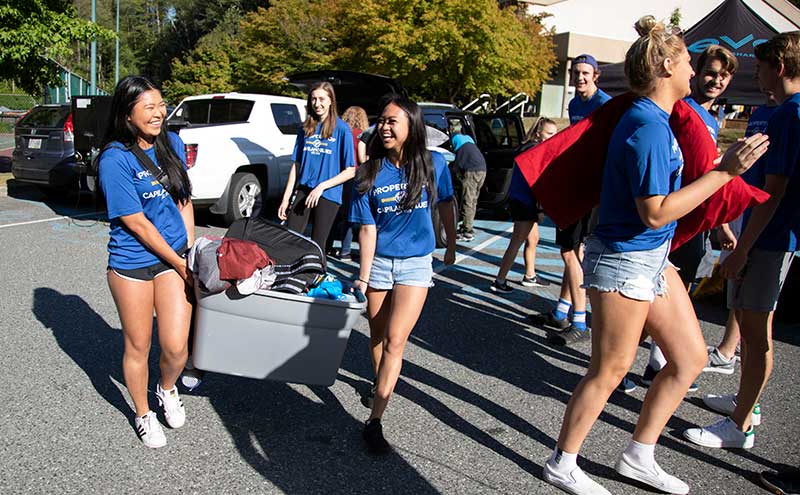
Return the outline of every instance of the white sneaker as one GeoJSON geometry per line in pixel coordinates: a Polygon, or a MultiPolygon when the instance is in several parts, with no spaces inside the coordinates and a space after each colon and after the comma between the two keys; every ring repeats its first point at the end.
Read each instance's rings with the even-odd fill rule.
{"type": "Polygon", "coordinates": [[[748,449],[753,447],[754,443],[754,431],[752,427],[746,432],[741,432],[736,425],[731,419],[726,417],[711,425],[701,428],[692,428],[684,431],[683,436],[688,440],[698,445],[714,448],[741,448],[748,449]]]}
{"type": "MultiPolygon", "coordinates": [[[[706,406],[715,411],[727,416],[732,415],[737,405],[735,394],[717,395],[711,394],[703,397],[703,401],[706,406]]],[[[760,403],[757,403],[754,408],[751,417],[751,422],[752,426],[761,426],[761,412],[760,403]]]]}
{"type": "Polygon", "coordinates": [[[611,495],[609,491],[591,479],[583,472],[581,468],[576,466],[572,471],[567,474],[562,474],[551,467],[550,462],[546,462],[544,466],[543,473],[544,480],[566,492],[575,495],[611,495]]]}
{"type": "Polygon", "coordinates": [[[185,410],[175,385],[171,390],[164,390],[158,382],[155,394],[163,407],[166,420],[171,428],[179,428],[185,424],[186,417],[185,410]]]}
{"type": "Polygon", "coordinates": [[[646,467],[639,464],[624,453],[623,453],[616,465],[615,469],[621,475],[628,478],[633,479],[667,493],[683,495],[688,494],[690,489],[688,485],[679,479],[663,471],[658,464],[654,461],[652,466],[646,467]]]}
{"type": "Polygon", "coordinates": [[[143,416],[135,418],[135,426],[137,434],[140,438],[145,446],[149,448],[159,448],[166,445],[166,437],[154,411],[150,411],[143,416]]]}

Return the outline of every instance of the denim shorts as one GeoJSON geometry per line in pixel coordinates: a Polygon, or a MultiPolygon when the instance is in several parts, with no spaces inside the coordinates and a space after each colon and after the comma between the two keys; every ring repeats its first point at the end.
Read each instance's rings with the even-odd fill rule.
{"type": "Polygon", "coordinates": [[[432,284],[433,269],[432,264],[432,253],[424,256],[405,258],[391,258],[378,256],[374,256],[369,279],[369,287],[379,290],[391,290],[396,284],[429,288],[432,284]]]}
{"type": "Polygon", "coordinates": [[[656,296],[662,296],[667,294],[667,285],[664,272],[669,265],[668,257],[671,241],[667,241],[660,246],[650,250],[625,252],[614,252],[608,249],[602,241],[591,235],[586,242],[583,264],[584,280],[583,288],[593,288],[603,292],[617,292],[630,299],[652,302],[656,296]]]}

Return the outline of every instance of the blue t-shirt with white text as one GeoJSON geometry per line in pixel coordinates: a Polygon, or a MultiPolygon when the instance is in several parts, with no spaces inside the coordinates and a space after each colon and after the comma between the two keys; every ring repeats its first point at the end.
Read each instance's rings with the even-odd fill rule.
{"type": "MultiPolygon", "coordinates": [[[[759,237],[754,246],[760,249],[772,251],[789,252],[797,251],[800,234],[800,175],[798,163],[800,159],[800,92],[786,99],[774,112],[768,123],[767,132],[770,141],[768,150],[763,165],[763,175],[777,175],[789,178],[785,193],[771,220],[759,237]]],[[[749,215],[745,215],[745,223],[748,219],[749,215]]]]}
{"type": "MultiPolygon", "coordinates": [[[[143,245],[123,223],[120,217],[142,212],[145,216],[157,229],[166,242],[176,251],[187,247],[187,235],[186,228],[180,213],[173,199],[160,183],[145,168],[131,151],[127,150],[121,143],[115,142],[101,154],[99,161],[99,176],[100,184],[106,199],[108,216],[110,220],[110,239],[108,245],[109,259],[108,264],[111,268],[124,269],[135,269],[154,265],[161,261],[155,254],[143,245]]],[[[185,167],[185,154],[184,143],[178,135],[170,132],[168,136],[171,145],[185,167]]],[[[155,147],[143,151],[158,166],[155,152],[155,147]]]]}
{"type": "Polygon", "coordinates": [[[709,133],[716,144],[718,139],[719,125],[718,121],[712,116],[710,112],[700,105],[695,99],[690,96],[687,97],[683,100],[690,105],[701,118],[705,124],[709,133]]]}
{"type": "MultiPolygon", "coordinates": [[[[383,159],[372,188],[363,194],[355,193],[349,216],[350,223],[362,225],[376,225],[377,232],[376,255],[389,258],[406,258],[424,256],[433,252],[435,248],[435,240],[427,188],[423,188],[420,200],[416,207],[411,210],[398,210],[398,204],[407,189],[407,179],[405,169],[396,167],[388,159],[383,159]]],[[[436,198],[437,202],[452,200],[453,192],[452,180],[446,161],[442,155],[436,152],[431,152],[437,191],[436,198]]]]}
{"type": "Polygon", "coordinates": [[[657,229],[651,229],[643,223],[636,207],[635,198],[654,196],[666,196],[680,188],[683,165],[683,157],[677,141],[669,125],[669,115],[646,96],[636,100],[619,121],[612,134],[604,167],[599,212],[599,222],[593,232],[610,250],[617,252],[642,251],[656,248],[673,237],[677,222],[672,222],[657,229]]]}
{"type": "MultiPolygon", "coordinates": [[[[341,119],[337,117],[334,130],[330,138],[324,140],[320,135],[322,123],[318,124],[313,135],[307,137],[301,127],[298,134],[293,154],[293,161],[300,164],[300,176],[298,180],[298,184],[312,189],[321,183],[336,176],[347,168],[355,166],[354,147],[352,133],[348,125],[341,119]]],[[[342,184],[324,190],[322,197],[337,204],[342,205],[342,184]]]]}
{"type": "Polygon", "coordinates": [[[578,94],[573,98],[568,105],[568,112],[570,120],[570,126],[584,119],[595,110],[612,98],[609,95],[600,89],[598,88],[594,95],[585,101],[578,94]]]}

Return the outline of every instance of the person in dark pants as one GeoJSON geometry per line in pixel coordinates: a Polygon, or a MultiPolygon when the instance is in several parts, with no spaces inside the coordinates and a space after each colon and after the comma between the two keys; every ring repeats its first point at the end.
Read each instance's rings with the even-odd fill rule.
{"type": "Polygon", "coordinates": [[[480,190],[486,178],[486,162],[480,150],[470,136],[463,134],[456,134],[451,138],[456,157],[453,165],[462,183],[461,205],[463,213],[463,221],[456,240],[470,243],[474,238],[473,224],[480,190]]]}
{"type": "Polygon", "coordinates": [[[342,201],[343,184],[354,177],[356,164],[352,134],[347,124],[337,116],[336,98],[332,84],[325,82],[319,82],[312,85],[307,100],[307,117],[298,135],[293,154],[293,160],[283,197],[278,210],[279,219],[286,220],[289,228],[300,233],[304,233],[308,220],[312,221],[312,238],[324,251],[328,236],[342,201]]]}
{"type": "MultiPolygon", "coordinates": [[[[343,200],[334,229],[337,238],[341,239],[341,249],[333,249],[333,237],[329,236],[328,244],[326,251],[328,255],[338,259],[345,259],[351,256],[351,244],[356,233],[356,227],[351,224],[348,219],[350,207],[352,202],[353,180],[343,183],[343,200]]],[[[354,144],[354,151],[356,159],[356,167],[366,160],[366,143],[359,139],[363,131],[369,127],[368,117],[365,110],[358,106],[351,106],[346,109],[342,115],[342,120],[350,127],[354,144]]]]}

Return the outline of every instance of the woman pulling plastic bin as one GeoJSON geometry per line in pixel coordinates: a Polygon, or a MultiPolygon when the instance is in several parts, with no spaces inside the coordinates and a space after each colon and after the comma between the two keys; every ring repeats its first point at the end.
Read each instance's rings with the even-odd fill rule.
{"type": "Polygon", "coordinates": [[[370,416],[363,430],[363,437],[370,453],[388,453],[391,448],[382,433],[381,419],[400,374],[404,348],[421,312],[432,282],[432,254],[435,244],[430,208],[436,203],[446,229],[448,244],[444,260],[448,265],[455,261],[455,228],[452,208],[446,203],[452,199],[453,191],[451,178],[444,156],[427,151],[425,127],[420,108],[406,97],[392,95],[384,100],[380,110],[375,136],[371,139],[368,154],[371,159],[359,167],[350,219],[352,223],[359,224],[360,268],[354,287],[365,292],[367,297],[371,355],[376,377],[370,416]]]}

